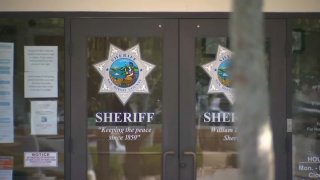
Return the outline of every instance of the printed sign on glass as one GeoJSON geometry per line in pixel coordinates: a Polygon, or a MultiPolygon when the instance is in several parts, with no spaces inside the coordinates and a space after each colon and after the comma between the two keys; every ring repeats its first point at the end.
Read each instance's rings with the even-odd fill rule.
{"type": "Polygon", "coordinates": [[[58,167],[58,153],[56,152],[24,152],[24,167],[58,167]]]}
{"type": "Polygon", "coordinates": [[[0,42],[0,143],[13,143],[14,141],[14,126],[13,111],[14,107],[13,98],[14,66],[14,44],[12,43],[0,42]]]}

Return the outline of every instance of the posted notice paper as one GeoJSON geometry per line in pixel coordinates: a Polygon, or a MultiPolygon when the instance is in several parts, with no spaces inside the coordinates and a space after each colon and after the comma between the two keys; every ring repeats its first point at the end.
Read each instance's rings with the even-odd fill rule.
{"type": "Polygon", "coordinates": [[[14,143],[13,116],[13,62],[14,44],[12,43],[1,43],[0,41],[0,143],[14,143]]]}
{"type": "Polygon", "coordinates": [[[58,167],[58,153],[56,152],[24,152],[24,167],[58,167]]]}
{"type": "Polygon", "coordinates": [[[24,47],[25,67],[25,71],[28,72],[33,71],[57,72],[58,70],[58,47],[56,46],[26,46],[24,47]]]}
{"type": "Polygon", "coordinates": [[[58,77],[57,72],[25,72],[24,75],[24,89],[25,97],[28,98],[54,98],[58,97],[58,85],[57,80],[58,82],[58,77]]]}
{"type": "Polygon", "coordinates": [[[34,135],[57,135],[57,101],[31,101],[31,134],[34,135]]]}
{"type": "Polygon", "coordinates": [[[25,46],[24,49],[25,68],[24,79],[25,84],[24,85],[24,94],[26,98],[54,98],[58,97],[58,46],[25,46]]]}
{"type": "Polygon", "coordinates": [[[14,48],[14,44],[12,43],[8,43],[0,42],[0,75],[6,75],[14,77],[13,76],[13,68],[14,48]]]}

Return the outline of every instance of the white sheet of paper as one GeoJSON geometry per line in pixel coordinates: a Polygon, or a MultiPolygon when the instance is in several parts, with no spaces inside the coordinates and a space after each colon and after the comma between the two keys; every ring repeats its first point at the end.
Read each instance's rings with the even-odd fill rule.
{"type": "Polygon", "coordinates": [[[3,180],[13,180],[13,175],[12,177],[13,173],[13,170],[0,170],[0,179],[3,180]]]}
{"type": "Polygon", "coordinates": [[[14,48],[14,44],[12,43],[1,43],[0,41],[0,115],[1,113],[0,120],[0,143],[14,143],[13,117],[13,63],[14,59],[13,58],[14,48]]]}
{"type": "Polygon", "coordinates": [[[4,75],[0,76],[0,115],[1,113],[0,120],[0,143],[13,143],[14,141],[13,119],[13,88],[12,77],[8,76],[2,76],[4,75]]]}
{"type": "Polygon", "coordinates": [[[58,70],[58,47],[56,46],[25,46],[24,48],[25,68],[25,72],[35,71],[40,72],[38,71],[53,72],[57,72],[58,70]]]}
{"type": "Polygon", "coordinates": [[[24,152],[24,167],[57,167],[58,165],[58,153],[56,152],[24,152]]]}
{"type": "Polygon", "coordinates": [[[34,135],[57,135],[57,101],[31,101],[31,134],[34,135]]]}
{"type": "Polygon", "coordinates": [[[58,82],[58,77],[57,72],[25,72],[24,75],[24,92],[25,98],[47,98],[58,97],[58,85],[57,80],[58,82]]]}
{"type": "Polygon", "coordinates": [[[13,67],[14,49],[14,44],[12,43],[6,43],[0,42],[0,75],[6,75],[13,76],[13,67]]]}

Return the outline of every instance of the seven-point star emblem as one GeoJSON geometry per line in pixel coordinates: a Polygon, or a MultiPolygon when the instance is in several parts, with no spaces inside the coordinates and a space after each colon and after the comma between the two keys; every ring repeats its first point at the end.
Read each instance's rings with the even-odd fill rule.
{"type": "Polygon", "coordinates": [[[224,93],[228,100],[232,103],[234,102],[233,90],[231,86],[230,68],[231,68],[232,53],[231,51],[219,45],[216,57],[216,59],[209,63],[204,65],[202,65],[202,67],[210,77],[211,79],[208,89],[208,93],[210,94],[215,93],[224,93]]]}
{"type": "Polygon", "coordinates": [[[109,53],[107,59],[101,62],[94,65],[96,69],[101,75],[103,77],[99,92],[102,93],[115,93],[124,106],[125,105],[133,93],[140,93],[149,94],[149,89],[146,81],[146,77],[152,70],[156,66],[141,59],[140,48],[138,44],[125,51],[111,44],[110,43],[109,53]]]}

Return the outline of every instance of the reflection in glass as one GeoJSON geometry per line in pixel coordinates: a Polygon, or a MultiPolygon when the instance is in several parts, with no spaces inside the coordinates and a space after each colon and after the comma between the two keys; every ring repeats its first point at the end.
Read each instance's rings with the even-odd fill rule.
{"type": "Polygon", "coordinates": [[[292,35],[293,41],[292,45],[293,61],[292,78],[293,102],[293,140],[292,144],[293,172],[293,179],[297,180],[306,179],[320,179],[320,140],[319,142],[320,134],[320,53],[319,49],[320,41],[320,23],[319,19],[297,19],[293,21],[293,28],[292,35]]]}
{"type": "Polygon", "coordinates": [[[162,130],[162,102],[162,56],[163,48],[162,39],[150,37],[145,38],[121,37],[89,37],[87,41],[88,83],[88,129],[87,133],[88,143],[88,171],[91,175],[88,179],[95,177],[98,180],[112,179],[113,180],[141,180],[151,178],[156,180],[161,178],[162,130]],[[95,69],[93,65],[107,59],[110,43],[124,50],[126,50],[139,43],[142,59],[156,66],[146,79],[149,87],[149,94],[140,94],[134,93],[125,105],[122,104],[115,93],[98,93],[102,77],[95,69]],[[96,122],[95,115],[98,112],[110,112],[129,113],[150,112],[155,113],[155,117],[151,123],[142,122],[138,123],[129,122],[123,123],[109,123],[102,126],[96,122]],[[128,132],[128,128],[135,132],[128,132]]]}
{"type": "MultiPolygon", "coordinates": [[[[195,42],[196,77],[196,108],[197,140],[197,179],[202,180],[210,179],[215,180],[225,179],[232,180],[239,180],[237,164],[237,130],[234,123],[234,115],[232,109],[232,105],[223,93],[208,94],[208,87],[210,82],[210,78],[201,66],[215,60],[217,51],[219,45],[229,49],[229,41],[227,37],[198,37],[195,42]]],[[[265,38],[265,45],[266,67],[269,71],[269,64],[268,60],[270,56],[270,38],[265,38]]],[[[227,87],[232,86],[232,82],[219,80],[227,87]]],[[[220,66],[225,66],[226,69],[229,66],[228,61],[224,61],[220,66]]]]}
{"type": "Polygon", "coordinates": [[[196,92],[196,98],[197,128],[197,179],[202,180],[208,179],[217,180],[223,179],[236,180],[238,175],[237,164],[236,159],[237,155],[236,144],[237,140],[236,133],[236,129],[233,122],[222,122],[223,117],[228,118],[232,121],[232,117],[231,104],[223,93],[208,94],[208,87],[210,82],[210,78],[202,68],[201,66],[214,60],[217,52],[218,45],[228,48],[228,42],[227,37],[206,37],[204,38],[196,38],[196,92]],[[205,119],[205,115],[209,115],[211,116],[211,120],[209,121],[205,119]]]}

